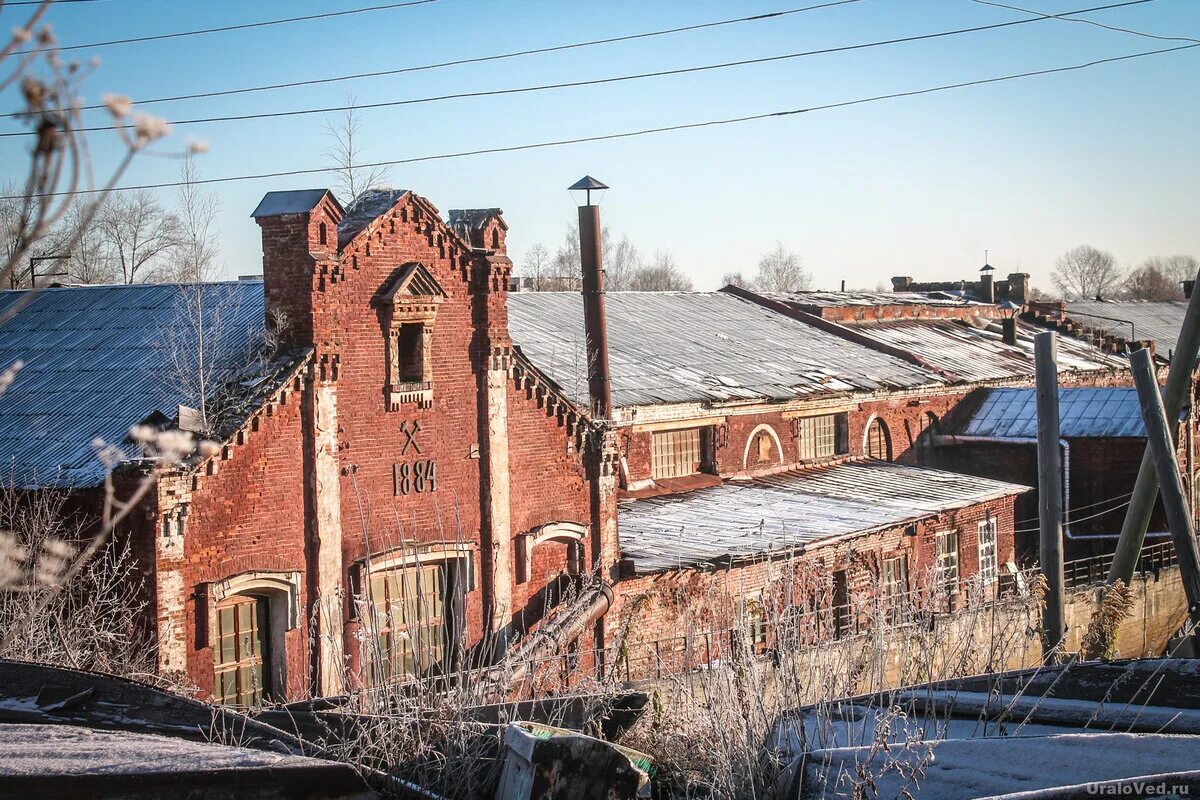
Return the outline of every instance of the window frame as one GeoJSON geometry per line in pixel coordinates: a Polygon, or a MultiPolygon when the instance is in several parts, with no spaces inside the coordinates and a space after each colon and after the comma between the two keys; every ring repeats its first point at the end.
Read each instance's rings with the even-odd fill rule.
{"type": "Polygon", "coordinates": [[[709,461],[707,453],[712,437],[703,426],[650,431],[650,477],[655,480],[659,480],[683,477],[704,473],[709,461]],[[685,470],[683,458],[690,455],[695,455],[685,463],[695,465],[685,470]],[[661,449],[660,441],[669,445],[670,452],[661,449]],[[685,434],[688,441],[682,441],[685,434]],[[685,445],[685,449],[681,449],[680,444],[685,445]],[[664,470],[663,467],[672,467],[664,470]]]}
{"type": "Polygon", "coordinates": [[[371,570],[363,576],[366,606],[364,640],[372,649],[365,654],[366,674],[369,685],[414,681],[444,668],[451,657],[453,614],[451,588],[453,563],[446,559],[371,570]],[[429,581],[437,581],[432,594],[425,587],[429,581]]]}
{"type": "Polygon", "coordinates": [[[889,623],[895,623],[904,617],[904,604],[908,591],[908,557],[906,552],[899,552],[884,557],[881,562],[880,573],[880,585],[889,623]]]}
{"type": "Polygon", "coordinates": [[[935,583],[937,588],[949,594],[954,594],[958,592],[961,579],[960,535],[958,529],[948,528],[935,532],[934,540],[935,570],[935,583]],[[953,548],[948,548],[946,544],[948,540],[953,540],[953,548]]]}
{"type": "Polygon", "coordinates": [[[801,462],[814,461],[832,458],[848,454],[845,431],[847,423],[847,415],[844,411],[835,413],[800,417],[796,419],[796,434],[798,458],[801,462]]]}
{"type": "Polygon", "coordinates": [[[978,523],[977,535],[978,568],[977,573],[983,586],[991,586],[997,583],[999,574],[998,553],[998,526],[996,517],[990,515],[978,523]],[[990,559],[985,560],[985,553],[990,550],[990,559]],[[985,531],[989,533],[985,542],[985,531]]]}
{"type": "Polygon", "coordinates": [[[212,641],[214,674],[212,694],[214,703],[239,708],[259,708],[271,693],[271,664],[270,615],[269,597],[245,594],[233,594],[213,608],[216,635],[212,641]],[[227,641],[232,659],[225,659],[227,641]],[[251,644],[248,654],[244,649],[247,642],[251,644]],[[232,679],[227,691],[226,676],[232,679]],[[230,623],[229,627],[224,626],[227,614],[230,623]]]}

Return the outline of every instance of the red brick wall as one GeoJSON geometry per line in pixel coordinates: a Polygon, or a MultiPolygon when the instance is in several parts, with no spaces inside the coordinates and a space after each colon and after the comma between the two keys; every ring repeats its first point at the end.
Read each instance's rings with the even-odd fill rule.
{"type": "MultiPolygon", "coordinates": [[[[978,523],[990,515],[997,520],[997,554],[1001,575],[1006,562],[1013,560],[1013,497],[1007,497],[949,512],[916,524],[916,536],[908,535],[909,525],[811,547],[802,555],[787,559],[761,560],[725,569],[706,571],[687,569],[631,578],[617,585],[617,603],[609,613],[619,621],[611,630],[626,636],[627,651],[645,650],[647,643],[723,630],[738,624],[738,603],[745,598],[763,602],[770,616],[778,615],[789,605],[828,607],[832,604],[829,577],[834,570],[847,569],[852,597],[870,596],[878,580],[882,559],[904,553],[908,558],[909,589],[917,591],[931,578],[935,557],[935,532],[950,529],[959,531],[960,601],[965,601],[966,587],[978,570],[978,523]]],[[[657,649],[660,655],[677,649],[675,643],[663,642],[657,649]]]]}

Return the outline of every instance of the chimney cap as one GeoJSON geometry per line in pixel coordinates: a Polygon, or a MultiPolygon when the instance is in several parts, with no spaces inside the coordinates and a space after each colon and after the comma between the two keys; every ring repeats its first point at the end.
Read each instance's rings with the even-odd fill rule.
{"type": "Polygon", "coordinates": [[[980,272],[982,273],[989,274],[995,271],[995,268],[988,263],[986,261],[985,264],[981,267],[980,272]]]}
{"type": "Polygon", "coordinates": [[[599,181],[589,175],[586,175],[567,189],[570,191],[595,190],[602,190],[611,188],[599,181]]]}

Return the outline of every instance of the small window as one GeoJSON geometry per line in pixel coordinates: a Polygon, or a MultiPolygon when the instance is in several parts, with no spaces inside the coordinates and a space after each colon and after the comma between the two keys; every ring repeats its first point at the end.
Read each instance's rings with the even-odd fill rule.
{"type": "Polygon", "coordinates": [[[957,593],[960,575],[959,570],[959,537],[957,531],[949,530],[938,532],[935,537],[935,577],[938,588],[947,593],[952,594],[957,593]]]}
{"type": "Polygon", "coordinates": [[[798,422],[799,451],[801,460],[809,460],[830,457],[846,453],[843,430],[845,423],[845,414],[801,418],[798,422]]]}
{"type": "Polygon", "coordinates": [[[492,231],[492,235],[491,237],[492,241],[491,246],[493,250],[498,249],[500,245],[499,236],[499,229],[495,227],[492,231]]]}
{"type": "Polygon", "coordinates": [[[327,243],[327,228],[326,223],[322,222],[319,225],[319,244],[324,245],[327,243]]]}
{"type": "Polygon", "coordinates": [[[902,555],[885,558],[882,564],[881,586],[888,622],[895,623],[902,621],[905,617],[906,594],[908,590],[907,557],[902,555]]]}
{"type": "Polygon", "coordinates": [[[767,652],[770,632],[765,608],[760,600],[756,599],[743,600],[743,615],[746,628],[747,640],[752,652],[756,655],[761,655],[767,652]]]}
{"type": "Polygon", "coordinates": [[[435,563],[373,573],[369,577],[369,596],[367,600],[370,611],[371,637],[364,643],[370,650],[364,655],[372,685],[379,685],[388,681],[420,677],[440,668],[445,660],[447,635],[445,564],[435,563]]]}
{"type": "Polygon", "coordinates": [[[997,521],[993,516],[979,523],[978,530],[979,577],[983,585],[987,586],[996,583],[998,571],[997,534],[997,521]]]}
{"type": "Polygon", "coordinates": [[[679,477],[699,473],[703,465],[702,431],[699,427],[681,430],[658,432],[652,433],[652,477],[656,479],[679,477]]]}
{"type": "Polygon", "coordinates": [[[269,630],[268,601],[264,598],[237,595],[217,607],[216,639],[213,643],[214,663],[214,700],[219,704],[248,708],[260,708],[264,695],[270,690],[265,684],[269,676],[263,665],[268,662],[267,651],[268,643],[267,634],[269,630]]]}
{"type": "Polygon", "coordinates": [[[398,364],[399,370],[398,378],[401,383],[420,382],[424,380],[425,371],[424,342],[424,324],[402,324],[399,329],[397,336],[398,364]]]}

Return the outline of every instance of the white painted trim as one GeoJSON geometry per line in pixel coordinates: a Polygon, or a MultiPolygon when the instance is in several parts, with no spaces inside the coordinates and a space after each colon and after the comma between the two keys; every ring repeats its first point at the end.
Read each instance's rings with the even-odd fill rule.
{"type": "Polygon", "coordinates": [[[221,581],[211,582],[208,587],[210,607],[210,631],[216,623],[214,612],[217,605],[235,595],[240,595],[261,593],[285,596],[287,601],[286,629],[291,630],[297,627],[300,584],[300,573],[296,571],[283,572],[273,571],[252,571],[233,576],[221,581]]]}
{"type": "Polygon", "coordinates": [[[524,583],[531,579],[532,552],[537,545],[550,541],[573,542],[576,548],[576,561],[581,562],[582,550],[589,531],[588,526],[568,521],[558,521],[541,526],[520,535],[517,550],[517,583],[524,583]]]}
{"type": "Polygon", "coordinates": [[[643,424],[635,424],[631,427],[633,432],[662,432],[700,427],[705,427],[721,425],[726,423],[726,417],[721,416],[717,417],[706,417],[669,421],[652,422],[643,424]]]}
{"type": "Polygon", "coordinates": [[[777,433],[772,426],[766,423],[761,423],[751,431],[746,440],[743,457],[743,470],[749,470],[748,458],[749,450],[760,432],[765,432],[769,433],[775,445],[777,454],[779,458],[779,466],[785,465],[784,455],[781,441],[777,433]]]}

